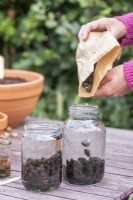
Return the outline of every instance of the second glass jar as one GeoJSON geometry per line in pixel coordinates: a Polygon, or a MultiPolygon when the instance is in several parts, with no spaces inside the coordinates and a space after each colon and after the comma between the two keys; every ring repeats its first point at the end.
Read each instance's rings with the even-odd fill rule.
{"type": "Polygon", "coordinates": [[[106,134],[106,130],[104,125],[99,119],[99,107],[95,105],[83,104],[78,105],[74,105],[69,108],[69,119],[65,123],[63,134],[63,156],[62,154],[63,162],[63,179],[66,183],[78,185],[88,185],[95,184],[102,180],[104,175],[105,161],[105,150],[106,134]]]}
{"type": "Polygon", "coordinates": [[[61,182],[62,178],[62,158],[61,151],[58,147],[58,142],[61,138],[61,128],[60,124],[52,122],[53,121],[44,121],[42,122],[30,122],[26,124],[24,129],[25,129],[22,139],[22,182],[25,187],[27,190],[40,191],[52,190],[58,188],[61,182]]]}

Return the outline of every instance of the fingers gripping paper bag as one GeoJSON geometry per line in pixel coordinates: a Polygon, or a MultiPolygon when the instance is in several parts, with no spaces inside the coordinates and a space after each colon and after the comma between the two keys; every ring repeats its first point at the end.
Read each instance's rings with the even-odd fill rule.
{"type": "Polygon", "coordinates": [[[112,67],[115,60],[120,57],[121,52],[121,48],[119,44],[112,34],[108,31],[104,31],[106,32],[91,32],[89,35],[88,39],[85,41],[80,41],[77,48],[76,55],[76,60],[78,68],[79,88],[79,96],[82,97],[90,97],[94,95],[101,81],[106,74],[112,67]]]}

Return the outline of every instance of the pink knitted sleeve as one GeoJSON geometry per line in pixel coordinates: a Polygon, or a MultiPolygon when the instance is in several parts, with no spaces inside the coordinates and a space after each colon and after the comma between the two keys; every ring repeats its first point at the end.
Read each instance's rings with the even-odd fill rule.
{"type": "Polygon", "coordinates": [[[116,16],[115,18],[116,18],[125,24],[127,31],[126,35],[119,41],[121,45],[122,46],[126,46],[133,45],[133,12],[120,16],[116,16]]]}
{"type": "Polygon", "coordinates": [[[130,62],[125,62],[123,66],[124,73],[126,81],[127,81],[128,85],[132,91],[133,89],[133,61],[128,61],[130,62]]]}
{"type": "MultiPolygon", "coordinates": [[[[121,45],[122,46],[126,46],[133,45],[133,12],[120,16],[116,16],[115,18],[116,18],[125,24],[127,31],[126,35],[120,40],[119,41],[121,45]]],[[[133,90],[133,61],[128,61],[123,64],[123,67],[125,78],[127,82],[130,89],[133,90]]]]}

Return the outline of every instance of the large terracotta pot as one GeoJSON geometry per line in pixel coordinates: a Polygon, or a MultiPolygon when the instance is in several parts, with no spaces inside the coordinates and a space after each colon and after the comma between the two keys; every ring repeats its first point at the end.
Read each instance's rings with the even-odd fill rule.
{"type": "Polygon", "coordinates": [[[14,127],[18,126],[24,119],[25,117],[31,113],[37,102],[40,94],[41,94],[43,86],[44,78],[41,74],[29,71],[19,70],[5,70],[5,77],[16,77],[25,79],[28,82],[21,83],[4,85],[0,85],[0,111],[3,112],[8,115],[8,125],[14,127]]]}

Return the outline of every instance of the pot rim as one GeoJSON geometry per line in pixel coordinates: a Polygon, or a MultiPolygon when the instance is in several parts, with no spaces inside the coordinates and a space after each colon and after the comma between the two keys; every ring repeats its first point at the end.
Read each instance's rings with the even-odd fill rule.
{"type": "MultiPolygon", "coordinates": [[[[45,78],[42,74],[35,72],[27,70],[19,70],[9,69],[5,69],[5,75],[6,77],[8,73],[10,75],[15,74],[19,74],[20,72],[20,75],[24,75],[25,78],[25,74],[30,75],[36,78],[34,79],[36,80],[32,80],[22,83],[9,84],[5,85],[0,85],[0,88],[10,88],[10,87],[12,88],[28,86],[29,84],[29,86],[39,82],[42,81],[46,80],[45,79],[45,78]]],[[[22,76],[21,77],[22,79],[22,76]]]]}
{"type": "Polygon", "coordinates": [[[4,85],[1,84],[0,87],[0,103],[4,102],[2,101],[7,101],[19,99],[31,98],[37,96],[42,92],[43,87],[44,83],[43,85],[45,79],[43,75],[36,72],[23,70],[14,70],[7,69],[9,70],[5,70],[5,74],[7,77],[7,74],[12,77],[16,77],[23,78],[28,81],[27,82],[21,83],[10,84],[4,85]]]}

